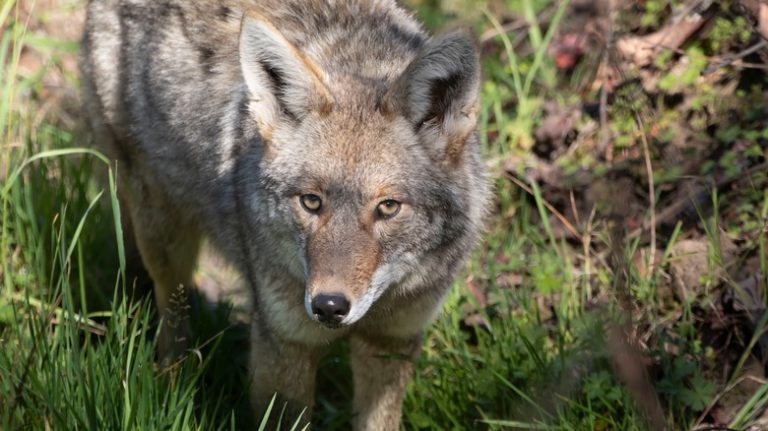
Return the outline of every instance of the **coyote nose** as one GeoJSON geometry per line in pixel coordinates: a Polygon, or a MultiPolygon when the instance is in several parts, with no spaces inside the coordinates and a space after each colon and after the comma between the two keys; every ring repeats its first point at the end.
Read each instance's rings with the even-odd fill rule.
{"type": "Polygon", "coordinates": [[[330,294],[318,294],[312,301],[312,310],[314,315],[323,323],[340,323],[349,312],[350,306],[349,302],[344,295],[335,293],[330,294]]]}

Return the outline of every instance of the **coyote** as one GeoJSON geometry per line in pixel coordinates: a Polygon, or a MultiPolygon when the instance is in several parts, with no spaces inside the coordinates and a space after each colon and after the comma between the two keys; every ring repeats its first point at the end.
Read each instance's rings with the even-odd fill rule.
{"type": "MultiPolygon", "coordinates": [[[[313,403],[317,364],[330,342],[346,336],[350,341],[354,391],[354,429],[398,429],[404,390],[419,353],[423,328],[436,315],[453,279],[477,241],[491,195],[476,130],[480,76],[478,53],[472,38],[460,30],[430,38],[414,18],[392,0],[90,0],[81,57],[85,103],[99,147],[117,164],[120,197],[143,261],[154,282],[157,307],[164,322],[174,321],[174,296],[181,286],[189,286],[201,239],[206,238],[244,277],[253,293],[250,357],[251,398],[255,409],[262,409],[276,392],[294,414],[313,403]]],[[[161,325],[158,343],[162,357],[183,353],[187,325],[161,325]]]]}

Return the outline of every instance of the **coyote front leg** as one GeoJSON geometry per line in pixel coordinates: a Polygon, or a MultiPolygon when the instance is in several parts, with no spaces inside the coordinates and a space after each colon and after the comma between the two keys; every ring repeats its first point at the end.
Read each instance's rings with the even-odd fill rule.
{"type": "Polygon", "coordinates": [[[250,371],[251,375],[251,401],[257,418],[261,417],[273,396],[278,394],[270,416],[270,429],[274,428],[285,406],[285,414],[281,421],[282,425],[285,429],[290,429],[297,419],[301,416],[300,427],[309,423],[314,403],[315,382],[318,365],[323,353],[323,348],[290,342],[274,338],[274,334],[264,334],[258,318],[254,317],[251,329],[250,371]]]}
{"type": "Polygon", "coordinates": [[[354,400],[353,405],[356,416],[354,420],[354,429],[370,431],[399,430],[402,402],[404,393],[420,351],[421,341],[421,334],[405,339],[382,337],[365,334],[351,336],[351,362],[354,380],[354,400]]]}
{"type": "Polygon", "coordinates": [[[154,293],[161,321],[160,331],[158,335],[158,349],[161,360],[166,364],[183,354],[187,347],[190,335],[188,295],[200,242],[200,235],[195,225],[177,216],[178,210],[164,200],[144,192],[140,196],[132,195],[129,201],[125,200],[128,205],[138,247],[146,267],[154,282],[154,293]]]}

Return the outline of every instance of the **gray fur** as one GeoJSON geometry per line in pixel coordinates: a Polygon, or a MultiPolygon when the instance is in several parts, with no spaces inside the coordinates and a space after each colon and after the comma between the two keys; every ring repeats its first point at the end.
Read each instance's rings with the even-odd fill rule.
{"type": "MultiPolygon", "coordinates": [[[[421,330],[436,313],[452,281],[477,240],[490,195],[477,137],[476,122],[480,76],[475,46],[464,33],[451,33],[431,40],[410,15],[390,0],[259,0],[92,0],[89,5],[81,60],[86,104],[100,146],[117,164],[121,200],[127,209],[144,262],[153,278],[161,316],[170,320],[171,296],[179,285],[189,285],[201,237],[207,238],[248,280],[254,295],[251,362],[254,407],[261,408],[275,390],[296,408],[312,404],[317,363],[328,343],[343,336],[351,337],[357,429],[398,429],[403,392],[418,352],[421,330]],[[319,324],[305,309],[305,299],[326,291],[341,291],[352,301],[352,309],[338,329],[319,324]],[[299,196],[310,192],[322,198],[324,211],[314,216],[302,208],[299,196]],[[400,202],[400,212],[390,219],[376,218],[377,204],[388,198],[400,202]],[[385,358],[403,354],[408,360],[385,358]]],[[[161,348],[167,356],[183,350],[184,323],[174,330],[161,331],[161,348]]]]}

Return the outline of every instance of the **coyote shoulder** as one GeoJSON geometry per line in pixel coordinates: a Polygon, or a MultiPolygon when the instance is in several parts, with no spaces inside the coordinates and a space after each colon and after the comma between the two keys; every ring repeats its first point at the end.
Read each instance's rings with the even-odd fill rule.
{"type": "MultiPolygon", "coordinates": [[[[450,284],[476,242],[490,198],[476,129],[480,75],[477,49],[471,38],[460,30],[431,38],[411,15],[391,0],[90,0],[81,60],[86,107],[100,148],[118,164],[120,197],[143,261],[154,282],[158,310],[167,323],[174,320],[172,302],[180,286],[189,286],[201,239],[206,238],[240,272],[253,290],[250,374],[254,408],[261,409],[276,391],[295,413],[313,404],[317,364],[328,344],[341,337],[350,338],[356,429],[398,429],[404,391],[420,348],[422,330],[439,309],[450,284]]],[[[162,355],[171,356],[184,351],[184,321],[162,327],[159,342],[162,355]]]]}

